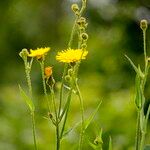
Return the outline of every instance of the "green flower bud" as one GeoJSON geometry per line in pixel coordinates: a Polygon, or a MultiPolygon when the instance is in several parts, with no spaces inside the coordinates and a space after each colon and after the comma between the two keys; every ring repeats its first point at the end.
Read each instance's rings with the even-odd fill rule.
{"type": "Polygon", "coordinates": [[[82,39],[84,40],[88,40],[88,34],[86,33],[82,33],[81,36],[82,39]]]}
{"type": "Polygon", "coordinates": [[[78,25],[80,26],[84,26],[85,28],[86,23],[86,19],[83,17],[81,17],[77,22],[78,25]]]}
{"type": "Polygon", "coordinates": [[[65,79],[68,83],[71,79],[70,75],[66,75],[65,78],[65,79]]]}
{"type": "Polygon", "coordinates": [[[86,45],[85,43],[80,46],[84,49],[88,48],[87,47],[87,43],[86,45]]]}
{"type": "Polygon", "coordinates": [[[147,20],[143,19],[143,21],[142,19],[140,23],[140,27],[142,30],[146,30],[148,28],[148,24],[147,20]]]}
{"type": "Polygon", "coordinates": [[[19,54],[19,56],[23,59],[27,59],[27,57],[29,54],[27,50],[28,49],[22,49],[22,50],[19,54]]]}
{"type": "Polygon", "coordinates": [[[77,4],[72,4],[71,8],[74,12],[78,12],[79,10],[79,8],[77,4]]]}
{"type": "Polygon", "coordinates": [[[68,71],[68,75],[71,76],[73,75],[73,69],[69,69],[68,71]]]}
{"type": "Polygon", "coordinates": [[[95,146],[96,145],[100,145],[103,144],[103,141],[101,137],[99,136],[98,135],[94,141],[95,146]]]}

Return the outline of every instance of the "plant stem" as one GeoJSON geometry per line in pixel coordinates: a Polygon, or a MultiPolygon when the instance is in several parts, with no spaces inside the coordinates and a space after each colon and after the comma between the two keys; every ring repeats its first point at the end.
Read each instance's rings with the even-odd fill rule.
{"type": "Polygon", "coordinates": [[[79,98],[80,102],[80,107],[82,119],[82,122],[80,135],[79,146],[79,150],[83,149],[82,148],[83,139],[84,133],[84,111],[83,100],[78,84],[76,79],[75,84],[77,90],[77,94],[79,98]]]}
{"type": "Polygon", "coordinates": [[[32,125],[32,129],[34,142],[34,146],[35,150],[37,150],[36,136],[35,129],[35,119],[34,112],[31,112],[32,125]]]}
{"type": "Polygon", "coordinates": [[[46,99],[47,105],[49,111],[50,113],[51,108],[50,110],[50,105],[47,92],[45,80],[44,71],[44,61],[43,59],[40,63],[42,76],[43,88],[46,99]]]}
{"type": "Polygon", "coordinates": [[[72,89],[71,89],[68,95],[67,101],[68,103],[66,110],[64,121],[62,127],[60,135],[60,140],[62,138],[65,127],[68,115],[70,104],[71,99],[72,95],[72,89]]]}
{"type": "Polygon", "coordinates": [[[140,123],[140,111],[138,110],[137,116],[137,120],[136,133],[136,141],[135,145],[136,149],[134,150],[141,150],[139,149],[141,137],[140,123]]]}
{"type": "Polygon", "coordinates": [[[53,86],[51,87],[50,85],[51,96],[54,108],[55,115],[56,125],[55,123],[56,131],[56,150],[59,150],[60,148],[60,139],[59,126],[59,120],[57,112],[56,104],[55,99],[55,95],[54,91],[53,86]]]}
{"type": "MultiPolygon", "coordinates": [[[[27,61],[23,62],[25,63],[25,70],[27,82],[29,90],[29,91],[31,98],[33,97],[32,94],[32,89],[31,80],[30,76],[31,64],[33,60],[32,59],[29,67],[27,61]]],[[[36,134],[35,131],[35,117],[34,112],[31,112],[31,116],[32,126],[32,131],[33,135],[34,145],[35,150],[37,150],[36,134]]]]}
{"type": "Polygon", "coordinates": [[[63,87],[65,80],[65,76],[67,72],[68,64],[65,64],[64,68],[64,72],[63,73],[61,86],[60,91],[60,100],[58,113],[58,117],[60,117],[60,113],[62,105],[63,95],[63,87]]]}

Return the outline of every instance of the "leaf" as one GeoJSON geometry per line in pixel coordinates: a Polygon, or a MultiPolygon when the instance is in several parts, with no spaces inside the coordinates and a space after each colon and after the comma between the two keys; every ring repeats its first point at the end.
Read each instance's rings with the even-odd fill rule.
{"type": "Polygon", "coordinates": [[[108,150],[112,150],[112,140],[110,135],[109,140],[109,146],[108,150]]]}
{"type": "Polygon", "coordinates": [[[144,150],[150,150],[150,145],[146,145],[144,148],[144,150]]]}
{"type": "Polygon", "coordinates": [[[34,111],[35,109],[35,107],[31,99],[29,98],[19,84],[19,87],[20,93],[23,99],[27,105],[29,107],[30,111],[34,111]]]}
{"type": "Polygon", "coordinates": [[[95,111],[90,115],[92,116],[89,116],[89,118],[85,120],[84,125],[84,130],[86,130],[95,116],[97,112],[98,111],[100,106],[102,102],[101,100],[97,107],[95,111]]]}
{"type": "Polygon", "coordinates": [[[125,56],[130,63],[133,68],[134,69],[136,73],[138,73],[138,69],[134,64],[130,58],[126,55],[125,56]]]}

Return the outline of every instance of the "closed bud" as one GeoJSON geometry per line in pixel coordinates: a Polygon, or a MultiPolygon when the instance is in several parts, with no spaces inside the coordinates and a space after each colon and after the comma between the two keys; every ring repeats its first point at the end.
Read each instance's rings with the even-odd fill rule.
{"type": "Polygon", "coordinates": [[[87,26],[86,19],[83,17],[81,17],[77,22],[77,24],[81,27],[86,28],[87,26]]]}
{"type": "Polygon", "coordinates": [[[85,43],[80,46],[84,49],[88,48],[87,47],[87,43],[86,45],[85,43]]]}
{"type": "Polygon", "coordinates": [[[44,71],[46,79],[47,78],[49,78],[52,74],[52,67],[48,66],[49,67],[46,67],[44,71]]]}
{"type": "Polygon", "coordinates": [[[71,79],[70,75],[66,75],[65,78],[65,80],[69,82],[71,79]]]}
{"type": "Polygon", "coordinates": [[[74,12],[78,12],[79,10],[79,8],[77,4],[72,4],[71,8],[74,12]]]}
{"type": "Polygon", "coordinates": [[[81,36],[82,39],[84,40],[88,40],[88,34],[86,33],[82,33],[81,36]]]}
{"type": "Polygon", "coordinates": [[[68,71],[68,75],[72,76],[73,74],[73,69],[69,69],[68,71]]]}
{"type": "Polygon", "coordinates": [[[142,30],[146,30],[148,26],[148,24],[147,20],[143,19],[142,21],[141,19],[140,26],[140,27],[142,30]]]}
{"type": "Polygon", "coordinates": [[[22,49],[22,50],[19,54],[19,55],[22,59],[26,59],[29,54],[27,50],[28,49],[22,49]]]}
{"type": "Polygon", "coordinates": [[[103,141],[101,137],[99,136],[98,135],[94,141],[95,146],[96,145],[100,145],[103,144],[103,141]]]}

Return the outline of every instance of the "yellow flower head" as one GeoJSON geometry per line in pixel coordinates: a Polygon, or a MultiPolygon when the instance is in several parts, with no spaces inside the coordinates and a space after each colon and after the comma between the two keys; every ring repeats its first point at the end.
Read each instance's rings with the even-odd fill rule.
{"type": "Polygon", "coordinates": [[[51,49],[48,47],[44,47],[46,48],[38,48],[35,50],[30,49],[30,54],[27,55],[30,57],[37,57],[35,58],[39,59],[45,55],[47,54],[47,52],[51,49]]]}
{"type": "Polygon", "coordinates": [[[86,59],[86,55],[88,54],[88,51],[84,50],[84,51],[81,49],[66,49],[68,50],[64,50],[62,51],[57,53],[56,58],[57,61],[65,63],[68,63],[80,61],[82,59],[86,59]]]}

